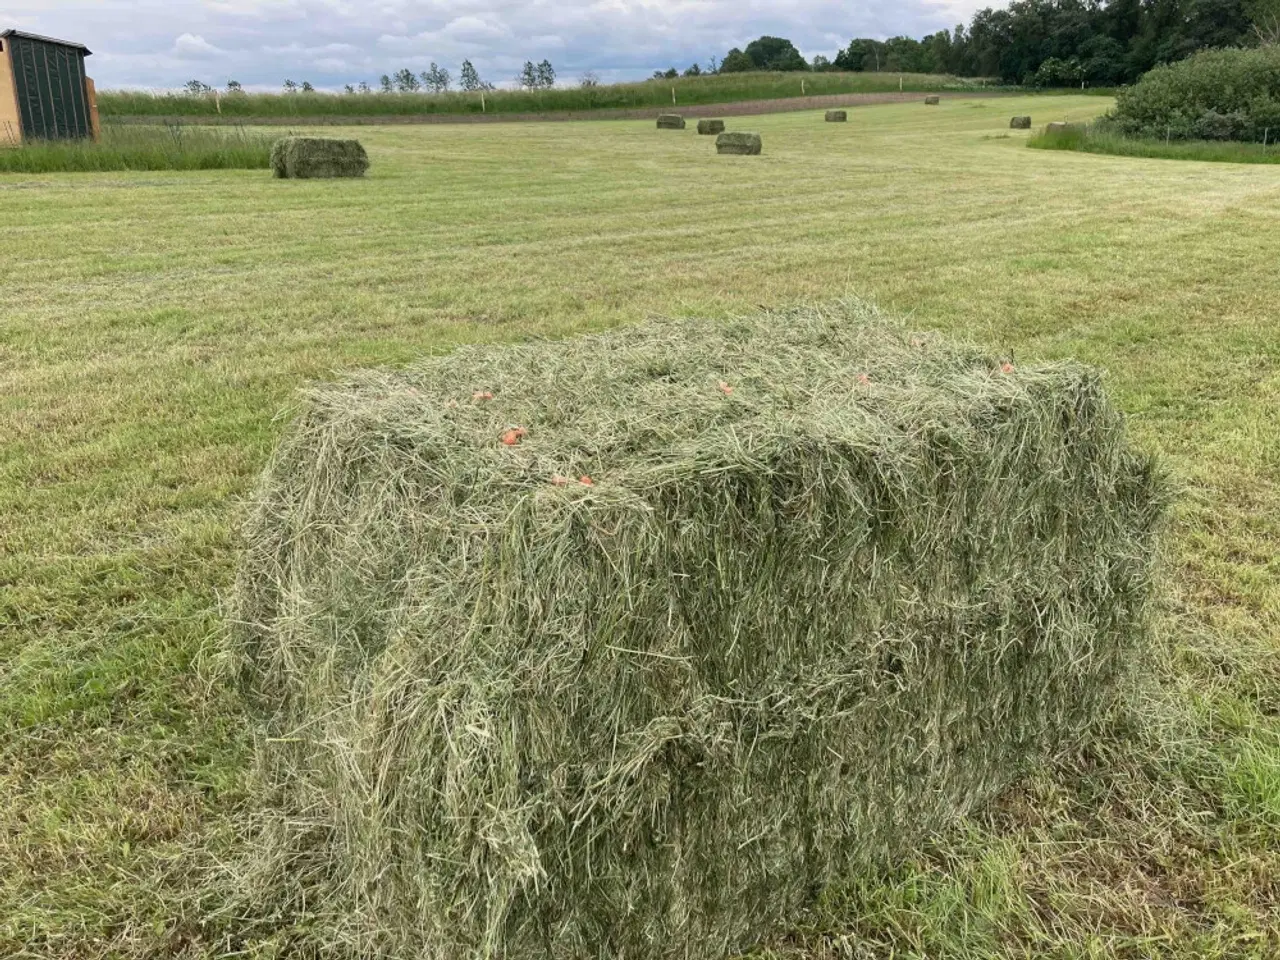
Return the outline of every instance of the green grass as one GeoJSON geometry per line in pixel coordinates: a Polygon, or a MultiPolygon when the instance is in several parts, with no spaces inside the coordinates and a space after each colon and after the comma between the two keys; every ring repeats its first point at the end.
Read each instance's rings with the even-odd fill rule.
{"type": "Polygon", "coordinates": [[[1129,137],[1106,129],[1099,125],[1081,126],[1061,131],[1040,130],[1028,139],[1028,147],[1047,150],[1067,150],[1119,156],[1194,161],[1265,164],[1280,163],[1280,144],[1269,144],[1220,141],[1180,140],[1161,141],[1129,137]]]}
{"type": "Polygon", "coordinates": [[[281,135],[235,129],[219,129],[179,124],[147,125],[123,125],[107,123],[103,126],[101,140],[47,140],[31,141],[17,147],[0,150],[0,173],[29,173],[241,169],[268,169],[272,143],[281,135]]]}
{"type": "Polygon", "coordinates": [[[881,73],[791,73],[740,73],[605,85],[589,88],[566,87],[543,91],[498,90],[481,93],[415,94],[360,94],[296,93],[193,96],[122,91],[101,91],[97,98],[103,116],[144,116],[224,118],[335,117],[404,116],[430,114],[524,113],[674,106],[678,107],[813,95],[954,89],[967,90],[984,86],[984,82],[942,75],[881,73]]]}
{"type": "Polygon", "coordinates": [[[66,958],[288,956],[289,945],[228,910],[211,879],[236,851],[229,820],[245,797],[249,723],[219,674],[220,604],[233,579],[242,504],[280,433],[297,386],[340,369],[399,363],[461,343],[600,329],[657,314],[726,316],[767,306],[861,294],[913,317],[913,325],[974,337],[1023,359],[1073,357],[1102,366],[1139,442],[1163,455],[1181,487],[1165,560],[1171,589],[1160,665],[1140,724],[1104,750],[1070,752],[912,861],[833,891],[807,925],[769,951],[775,957],[1275,957],[1280,951],[1280,422],[1280,230],[1280,169],[1027,150],[1009,115],[1086,120],[1108,105],[1093,97],[859,107],[845,124],[823,124],[821,111],[731,121],[765,137],[762,157],[725,158],[693,131],[658,133],[649,122],[361,128],[374,167],[362,181],[274,181],[263,171],[1,175],[0,266],[7,281],[0,345],[0,955],[66,958]]]}

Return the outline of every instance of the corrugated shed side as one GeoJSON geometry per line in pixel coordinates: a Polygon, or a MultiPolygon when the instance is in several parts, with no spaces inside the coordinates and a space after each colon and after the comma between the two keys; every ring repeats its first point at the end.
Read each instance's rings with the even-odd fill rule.
{"type": "Polygon", "coordinates": [[[92,133],[85,83],[84,52],[82,48],[61,45],[18,35],[12,35],[7,38],[17,92],[18,105],[24,137],[53,139],[90,137],[92,133]]]}

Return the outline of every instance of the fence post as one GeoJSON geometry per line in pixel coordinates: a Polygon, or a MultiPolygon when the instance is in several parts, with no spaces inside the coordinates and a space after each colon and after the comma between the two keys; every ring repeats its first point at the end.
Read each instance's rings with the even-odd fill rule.
{"type": "Polygon", "coordinates": [[[677,103],[676,92],[674,85],[671,88],[672,102],[674,106],[677,103]]]}

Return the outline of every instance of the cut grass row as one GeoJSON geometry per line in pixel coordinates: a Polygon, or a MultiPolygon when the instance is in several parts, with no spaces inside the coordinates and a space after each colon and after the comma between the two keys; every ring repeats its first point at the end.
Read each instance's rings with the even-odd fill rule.
{"type": "MultiPolygon", "coordinates": [[[[210,880],[238,850],[230,823],[244,800],[249,721],[217,671],[221,602],[235,572],[242,505],[278,437],[298,386],[342,369],[404,362],[463,343],[595,330],[657,314],[726,316],[850,293],[912,315],[912,325],[976,338],[1023,360],[1072,356],[1101,366],[1139,441],[1164,456],[1181,488],[1165,561],[1173,593],[1145,721],[1102,752],[1067,753],[977,818],[888,873],[854,878],[828,895],[809,923],[764,956],[829,960],[857,957],[1274,957],[1280,954],[1280,461],[1280,230],[1280,168],[1176,163],[1025,149],[1008,116],[1047,113],[1041,98],[866,107],[831,125],[818,112],[753,117],[769,151],[732,165],[647,122],[360,128],[375,165],[362,181],[274,181],[255,172],[0,175],[0,269],[7,280],[0,332],[0,956],[91,959],[289,957],[291,943],[265,918],[232,914],[210,880]]],[[[1108,106],[1095,98],[1054,98],[1053,115],[1084,122],[1108,106]]]]}
{"type": "Polygon", "coordinates": [[[417,115],[516,114],[697,105],[851,93],[981,89],[984,81],[961,79],[943,74],[832,73],[741,73],[583,87],[565,87],[539,91],[497,90],[484,92],[331,94],[327,93],[249,93],[190,96],[185,94],[120,91],[102,91],[97,98],[103,116],[236,118],[413,116],[417,115]]]}

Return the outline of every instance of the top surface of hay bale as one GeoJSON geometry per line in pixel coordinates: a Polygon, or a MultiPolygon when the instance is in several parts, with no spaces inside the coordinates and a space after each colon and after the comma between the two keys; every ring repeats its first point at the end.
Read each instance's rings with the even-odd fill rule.
{"type": "Polygon", "coordinates": [[[719,135],[716,142],[717,151],[721,154],[752,155],[759,155],[762,151],[762,140],[758,134],[745,132],[727,132],[719,135]]]}
{"type": "Polygon", "coordinates": [[[698,133],[704,135],[717,134],[725,131],[725,121],[718,119],[703,119],[698,121],[697,128],[698,133]]]}
{"type": "Polygon", "coordinates": [[[721,957],[793,922],[815,894],[863,864],[910,850],[919,836],[983,801],[1043,752],[1076,743],[1112,705],[1143,637],[1147,558],[1158,502],[1149,463],[1131,452],[1094,371],[1068,362],[1013,369],[998,355],[909,332],[856,305],[726,322],[657,322],[569,342],[464,348],[406,371],[370,371],[311,391],[258,489],[234,606],[236,654],[264,721],[256,781],[265,791],[242,890],[259,908],[304,914],[312,947],[349,946],[349,954],[449,958],[721,957]]]}
{"type": "Polygon", "coordinates": [[[684,118],[676,114],[662,114],[657,119],[657,127],[663,129],[684,129],[686,125],[684,118]]]}
{"type": "Polygon", "coordinates": [[[369,167],[368,155],[358,140],[310,137],[287,137],[276,142],[272,148],[271,165],[274,175],[279,178],[323,178],[362,177],[369,167]]]}
{"type": "Polygon", "coordinates": [[[843,110],[830,110],[825,112],[825,122],[847,122],[847,112],[843,110]]]}
{"type": "Polygon", "coordinates": [[[1031,125],[1031,116],[1015,116],[1011,118],[1010,125],[1011,129],[1030,129],[1031,125]]]}
{"type": "Polygon", "coordinates": [[[936,105],[940,103],[940,97],[936,95],[932,95],[930,96],[926,96],[924,101],[926,105],[936,105]]]}

